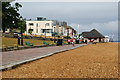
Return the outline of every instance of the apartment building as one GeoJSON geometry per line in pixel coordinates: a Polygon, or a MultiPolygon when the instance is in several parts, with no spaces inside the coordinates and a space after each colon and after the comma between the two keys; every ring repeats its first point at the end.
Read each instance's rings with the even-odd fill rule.
{"type": "Polygon", "coordinates": [[[42,17],[38,17],[37,20],[31,21],[33,20],[26,21],[26,34],[28,35],[32,34],[35,35],[51,36],[57,35],[60,36],[67,36],[68,30],[67,31],[68,27],[70,31],[71,30],[74,28],[71,29],[68,25],[67,27],[67,22],[62,21],[62,22],[55,20],[47,20],[47,19],[42,17]],[[31,30],[31,33],[30,32],[31,30]]]}
{"type": "Polygon", "coordinates": [[[52,21],[26,21],[26,32],[29,36],[31,30],[33,32],[30,34],[37,35],[45,35],[46,32],[46,36],[52,36],[52,34],[51,34],[53,31],[52,21]]]}

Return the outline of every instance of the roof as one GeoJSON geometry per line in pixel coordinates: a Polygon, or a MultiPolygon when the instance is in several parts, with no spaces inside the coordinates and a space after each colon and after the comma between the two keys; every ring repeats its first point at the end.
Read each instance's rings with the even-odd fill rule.
{"type": "Polygon", "coordinates": [[[85,38],[106,38],[104,36],[95,29],[94,29],[89,32],[82,32],[81,36],[83,36],[85,38]]]}
{"type": "Polygon", "coordinates": [[[71,26],[67,26],[66,28],[73,29],[71,26]]]}

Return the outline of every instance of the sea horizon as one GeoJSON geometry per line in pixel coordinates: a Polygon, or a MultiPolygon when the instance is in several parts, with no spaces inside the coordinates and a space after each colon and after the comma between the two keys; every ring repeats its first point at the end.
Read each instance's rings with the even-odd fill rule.
{"type": "Polygon", "coordinates": [[[120,43],[120,41],[114,41],[112,42],[116,42],[120,43]]]}

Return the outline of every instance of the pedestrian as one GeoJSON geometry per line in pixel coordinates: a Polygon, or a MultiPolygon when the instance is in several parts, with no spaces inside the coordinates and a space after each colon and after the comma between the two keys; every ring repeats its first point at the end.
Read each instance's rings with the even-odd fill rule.
{"type": "Polygon", "coordinates": [[[85,40],[86,45],[87,44],[87,40],[85,40]]]}
{"type": "Polygon", "coordinates": [[[75,39],[72,39],[72,45],[74,46],[75,39]]]}
{"type": "Polygon", "coordinates": [[[71,40],[69,38],[68,40],[68,44],[70,44],[71,40]]]}

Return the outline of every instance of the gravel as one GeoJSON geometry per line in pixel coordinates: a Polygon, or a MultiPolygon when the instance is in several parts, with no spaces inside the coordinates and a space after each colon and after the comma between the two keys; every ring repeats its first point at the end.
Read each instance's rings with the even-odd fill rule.
{"type": "Polygon", "coordinates": [[[5,71],[2,72],[2,77],[5,78],[118,78],[118,43],[97,43],[99,44],[94,44],[86,46],[81,47],[73,50],[71,50],[64,52],[56,54],[52,56],[51,56],[41,59],[28,63],[22,65],[16,68],[11,70],[5,71]]]}

